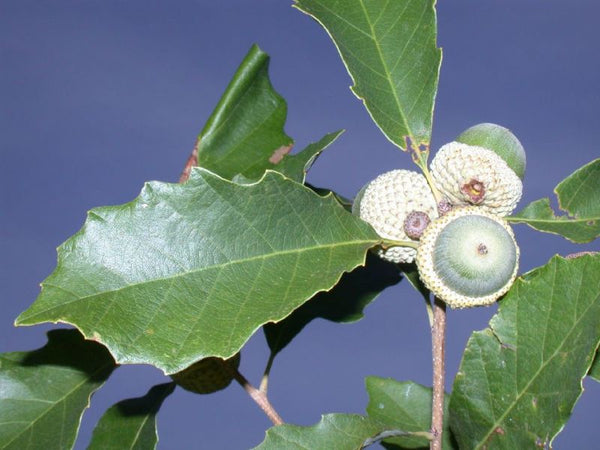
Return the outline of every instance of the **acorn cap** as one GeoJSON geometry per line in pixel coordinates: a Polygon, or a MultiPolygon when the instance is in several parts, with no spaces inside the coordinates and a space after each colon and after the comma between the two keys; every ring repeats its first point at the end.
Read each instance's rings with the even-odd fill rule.
{"type": "Polygon", "coordinates": [[[517,175],[522,180],[525,174],[526,162],[526,156],[525,151],[521,143],[515,135],[508,129],[499,125],[491,123],[482,123],[471,127],[466,130],[457,137],[455,141],[475,146],[483,147],[493,151],[504,160],[507,164],[517,175]]]}
{"type": "Polygon", "coordinates": [[[436,154],[431,163],[431,176],[437,188],[453,206],[463,206],[476,205],[493,214],[501,216],[509,215],[515,208],[522,195],[522,184],[521,180],[502,158],[491,150],[458,142],[451,142],[441,147],[436,154]]]}
{"type": "Polygon", "coordinates": [[[519,249],[516,243],[512,229],[502,218],[485,212],[477,207],[466,207],[454,209],[430,224],[421,237],[416,260],[420,277],[430,291],[453,308],[464,308],[491,304],[509,290],[517,275],[519,256],[519,249]]]}
{"type": "Polygon", "coordinates": [[[226,388],[234,378],[235,369],[239,367],[241,356],[240,351],[228,359],[224,359],[217,357],[209,357],[201,359],[187,368],[170,376],[180,386],[186,390],[200,394],[209,394],[226,388]]]}
{"type": "MultiPolygon", "coordinates": [[[[419,211],[425,214],[432,220],[438,216],[436,201],[426,180],[422,174],[410,170],[397,169],[380,175],[362,188],[359,192],[353,204],[352,212],[371,225],[378,235],[385,239],[401,241],[417,241],[407,236],[404,227],[407,216],[414,211],[419,211]]],[[[413,262],[416,255],[416,249],[409,247],[394,246],[386,249],[378,249],[378,255],[384,259],[396,263],[408,263],[413,262]]]]}

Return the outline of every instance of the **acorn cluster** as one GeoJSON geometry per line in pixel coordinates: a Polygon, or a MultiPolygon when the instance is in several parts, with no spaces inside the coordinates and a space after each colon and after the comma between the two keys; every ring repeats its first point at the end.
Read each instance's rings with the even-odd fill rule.
{"type": "Polygon", "coordinates": [[[353,203],[353,213],[370,224],[381,237],[395,244],[376,250],[381,258],[396,263],[416,263],[422,281],[436,296],[455,309],[491,304],[506,293],[516,278],[519,259],[519,250],[512,230],[504,218],[514,210],[522,195],[522,180],[525,170],[525,153],[520,141],[507,129],[496,124],[483,123],[470,128],[453,141],[441,147],[431,161],[429,183],[423,174],[407,170],[395,170],[382,174],[362,188],[353,203]]]}

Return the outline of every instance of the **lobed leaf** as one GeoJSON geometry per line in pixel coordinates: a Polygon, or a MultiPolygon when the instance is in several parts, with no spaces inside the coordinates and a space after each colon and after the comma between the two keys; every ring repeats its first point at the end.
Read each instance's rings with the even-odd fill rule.
{"type": "Polygon", "coordinates": [[[267,172],[259,183],[244,185],[232,183],[204,169],[195,168],[184,185],[155,182],[147,183],[137,200],[120,206],[98,208],[90,211],[83,229],[58,248],[58,267],[42,284],[42,290],[35,303],[18,317],[16,325],[31,325],[44,322],[62,322],[74,324],[86,335],[106,345],[119,363],[145,363],[154,365],[167,373],[175,373],[206,356],[228,358],[237,352],[257,329],[268,322],[281,320],[318,292],[333,287],[344,272],[364,263],[367,250],[381,240],[368,225],[350,214],[331,196],[323,197],[276,172],[267,172]]]}
{"type": "Polygon", "coordinates": [[[241,63],[213,112],[198,137],[196,147],[198,154],[198,165],[229,179],[240,173],[247,178],[260,178],[267,168],[273,168],[275,164],[269,162],[270,158],[284,155],[292,149],[293,141],[284,131],[287,109],[286,101],[273,89],[268,76],[269,56],[254,44],[241,63]]]}
{"type": "Polygon", "coordinates": [[[450,425],[461,448],[480,449],[486,448],[505,449],[548,447],[563,427],[582,391],[582,379],[588,372],[600,338],[600,255],[590,255],[570,260],[556,256],[547,264],[519,278],[501,303],[497,314],[492,318],[489,329],[473,333],[467,345],[459,371],[455,379],[450,408],[450,425]]]}
{"type": "Polygon", "coordinates": [[[293,147],[293,140],[285,133],[284,129],[287,113],[287,103],[274,89],[268,76],[269,56],[254,44],[240,65],[197,139],[196,148],[198,165],[229,179],[240,176],[250,180],[257,180],[268,170],[276,170],[299,182],[303,183],[307,171],[322,151],[334,141],[343,131],[338,131],[327,135],[297,154],[290,154],[293,147]]]}
{"type": "Polygon", "coordinates": [[[94,430],[90,444],[86,450],[140,450],[155,449],[158,441],[158,437],[156,429],[156,416],[163,402],[175,389],[175,383],[166,383],[152,387],[144,397],[123,400],[110,407],[100,419],[94,430]]]}
{"type": "Polygon", "coordinates": [[[92,394],[103,385],[116,366],[112,358],[106,348],[94,342],[86,341],[78,331],[61,329],[48,332],[48,342],[43,348],[28,352],[16,352],[0,354],[0,449],[25,449],[62,450],[73,447],[83,413],[88,406],[92,394]]]}
{"type": "Polygon", "coordinates": [[[600,236],[600,159],[596,159],[576,171],[556,186],[555,190],[558,200],[559,208],[568,214],[564,216],[556,216],[550,205],[550,200],[545,198],[532,202],[518,213],[506,219],[514,223],[524,223],[537,230],[550,233],[558,234],[576,243],[585,243],[593,240],[600,236]]]}
{"type": "Polygon", "coordinates": [[[431,135],[433,111],[438,82],[442,51],[436,45],[436,29],[435,0],[295,0],[295,7],[318,21],[332,38],[353,81],[352,89],[355,95],[363,101],[371,117],[390,141],[406,151],[412,143],[416,147],[429,146],[431,135]]]}

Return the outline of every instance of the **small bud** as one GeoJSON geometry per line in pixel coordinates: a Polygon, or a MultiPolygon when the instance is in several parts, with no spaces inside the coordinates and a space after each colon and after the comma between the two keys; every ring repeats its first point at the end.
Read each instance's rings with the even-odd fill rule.
{"type": "MultiPolygon", "coordinates": [[[[405,241],[418,238],[411,238],[405,231],[405,222],[409,214],[414,211],[420,211],[430,219],[438,217],[436,202],[432,192],[425,178],[422,174],[412,171],[399,169],[382,174],[362,188],[355,200],[352,208],[352,212],[371,225],[378,235],[386,239],[398,241],[405,241]]],[[[408,263],[413,262],[417,251],[412,247],[393,246],[388,248],[378,250],[379,257],[395,263],[408,263]]]]}
{"type": "Polygon", "coordinates": [[[421,211],[414,211],[409,213],[404,222],[404,230],[407,236],[415,240],[419,239],[423,232],[430,222],[429,216],[425,213],[421,211]]]}
{"type": "Polygon", "coordinates": [[[451,210],[452,210],[452,205],[448,200],[444,199],[438,203],[438,214],[441,216],[447,213],[451,210]]]}

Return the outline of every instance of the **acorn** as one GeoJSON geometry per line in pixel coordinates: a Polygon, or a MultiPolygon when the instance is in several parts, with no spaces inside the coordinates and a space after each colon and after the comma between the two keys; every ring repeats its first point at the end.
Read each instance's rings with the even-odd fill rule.
{"type": "Polygon", "coordinates": [[[224,359],[217,357],[208,357],[200,360],[183,370],[171,375],[171,378],[180,386],[186,390],[200,394],[209,394],[226,388],[234,378],[235,372],[239,366],[241,358],[240,351],[228,359],[224,359]]]}
{"type": "Polygon", "coordinates": [[[442,146],[436,154],[431,163],[431,177],[436,187],[449,203],[454,207],[475,205],[490,213],[502,216],[509,215],[515,208],[522,195],[522,181],[503,159],[492,150],[482,147],[470,145],[455,141],[442,146]]]}
{"type": "MultiPolygon", "coordinates": [[[[363,187],[353,203],[352,212],[370,224],[380,237],[385,239],[397,241],[413,241],[418,242],[418,237],[432,220],[438,217],[437,204],[432,192],[423,174],[408,170],[398,169],[380,175],[363,187]]],[[[396,263],[409,263],[414,261],[416,254],[416,248],[401,246],[393,246],[378,249],[377,254],[385,260],[396,263]]]]}
{"type": "Polygon", "coordinates": [[[517,275],[519,256],[519,250],[512,229],[503,218],[483,211],[480,207],[464,207],[453,209],[430,224],[421,237],[416,260],[420,277],[429,290],[436,296],[453,308],[465,308],[492,304],[509,290],[517,275]]]}
{"type": "Polygon", "coordinates": [[[482,123],[470,127],[458,136],[455,141],[474,146],[486,148],[491,150],[501,157],[522,181],[523,180],[526,166],[526,156],[525,151],[521,143],[515,135],[508,129],[499,125],[491,123],[482,123]]]}

